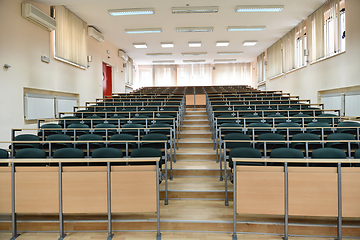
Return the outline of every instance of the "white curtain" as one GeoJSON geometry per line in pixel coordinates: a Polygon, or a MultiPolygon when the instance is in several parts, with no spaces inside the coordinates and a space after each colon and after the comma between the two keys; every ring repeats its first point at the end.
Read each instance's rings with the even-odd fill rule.
{"type": "Polygon", "coordinates": [[[87,53],[86,38],[87,24],[66,8],[63,6],[55,6],[55,11],[56,17],[57,27],[55,31],[55,57],[58,59],[63,60],[82,67],[87,67],[87,53]]]}
{"type": "Polygon", "coordinates": [[[214,65],[215,69],[213,72],[213,85],[252,85],[252,64],[250,63],[231,63],[229,64],[218,64],[214,65]]]}
{"type": "Polygon", "coordinates": [[[283,72],[285,72],[295,69],[295,28],[294,28],[287,34],[282,38],[283,50],[283,72]]]}
{"type": "Polygon", "coordinates": [[[212,66],[209,64],[189,64],[187,65],[178,65],[177,70],[177,85],[180,86],[211,86],[212,84],[212,66]]]}
{"type": "Polygon", "coordinates": [[[154,80],[155,86],[175,86],[177,85],[177,81],[176,66],[174,65],[155,65],[153,66],[154,80]]]}
{"type": "Polygon", "coordinates": [[[279,40],[267,50],[267,58],[268,70],[267,74],[268,78],[270,78],[278,75],[282,73],[282,39],[279,40]]]}
{"type": "Polygon", "coordinates": [[[262,53],[262,54],[257,57],[257,81],[258,83],[264,81],[266,79],[265,64],[265,52],[262,53]]]}

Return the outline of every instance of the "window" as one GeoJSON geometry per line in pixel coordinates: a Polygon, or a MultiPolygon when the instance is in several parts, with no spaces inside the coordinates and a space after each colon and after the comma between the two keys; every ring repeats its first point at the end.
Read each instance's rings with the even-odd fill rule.
{"type": "Polygon", "coordinates": [[[296,68],[302,67],[303,65],[303,43],[302,38],[298,37],[300,38],[297,38],[296,45],[296,68]]]}
{"type": "Polygon", "coordinates": [[[346,37],[345,33],[346,27],[345,8],[343,8],[340,12],[340,51],[343,52],[344,52],[346,48],[346,44],[345,37],[346,37]]]}
{"type": "Polygon", "coordinates": [[[151,70],[140,70],[140,86],[143,87],[151,87],[153,86],[153,82],[152,75],[153,75],[151,70]]]}

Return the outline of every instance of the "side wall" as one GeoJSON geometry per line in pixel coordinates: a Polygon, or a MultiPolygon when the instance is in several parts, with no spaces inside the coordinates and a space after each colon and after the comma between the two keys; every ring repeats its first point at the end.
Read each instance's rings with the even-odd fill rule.
{"type": "MultiPolygon", "coordinates": [[[[1,103],[0,126],[0,141],[9,141],[11,128],[21,128],[30,127],[29,125],[25,125],[23,115],[23,87],[28,87],[59,91],[76,93],[80,94],[80,105],[84,105],[85,101],[95,101],[95,98],[102,98],[102,60],[113,66],[113,91],[118,92],[125,92],[125,75],[123,67],[123,60],[118,57],[118,48],[107,41],[101,43],[90,37],[87,38],[88,54],[92,56],[92,61],[86,70],[81,69],[59,61],[53,58],[52,35],[46,30],[21,17],[21,0],[5,0],[0,2],[0,33],[0,99],[1,103]],[[50,58],[50,63],[48,64],[41,61],[42,54],[50,58]],[[12,65],[10,69],[3,68],[4,64],[12,65]],[[106,53],[109,49],[110,54],[106,53]]],[[[50,10],[49,6],[42,5],[37,3],[31,3],[48,15],[50,10]]]]}
{"type": "Polygon", "coordinates": [[[266,87],[267,90],[282,90],[285,92],[289,92],[293,95],[298,95],[303,99],[311,99],[311,102],[316,103],[318,102],[317,95],[319,91],[360,85],[360,30],[359,26],[360,20],[360,13],[359,15],[360,4],[360,0],[346,0],[346,52],[337,56],[331,58],[314,64],[310,64],[306,67],[287,74],[278,78],[270,80],[267,80],[266,87]]]}

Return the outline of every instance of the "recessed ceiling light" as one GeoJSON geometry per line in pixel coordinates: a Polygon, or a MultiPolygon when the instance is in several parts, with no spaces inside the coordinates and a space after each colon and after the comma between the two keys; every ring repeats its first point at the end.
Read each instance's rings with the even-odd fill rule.
{"type": "Polygon", "coordinates": [[[143,29],[125,29],[125,32],[131,34],[146,33],[161,33],[162,31],[162,29],[160,28],[145,28],[143,29]]]}
{"type": "Polygon", "coordinates": [[[166,48],[173,48],[174,46],[175,45],[171,42],[167,42],[165,43],[161,43],[161,47],[166,48]]]}
{"type": "Polygon", "coordinates": [[[236,7],[236,12],[279,12],[283,10],[284,6],[282,5],[242,5],[236,7]]]}
{"type": "Polygon", "coordinates": [[[166,64],[167,63],[173,63],[176,61],[172,60],[165,60],[163,61],[153,61],[153,63],[158,63],[156,64],[162,63],[166,64]]]}
{"type": "Polygon", "coordinates": [[[245,41],[243,44],[243,46],[255,46],[257,43],[257,41],[245,41]]]}
{"type": "Polygon", "coordinates": [[[176,28],[176,31],[179,32],[213,32],[213,27],[180,27],[176,28]]]}
{"type": "Polygon", "coordinates": [[[205,60],[183,60],[184,63],[200,63],[205,62],[205,60]]]}
{"type": "Polygon", "coordinates": [[[172,12],[173,14],[186,13],[217,13],[219,9],[219,7],[217,6],[199,6],[197,7],[172,7],[172,12]]]}
{"type": "Polygon", "coordinates": [[[147,48],[147,47],[146,43],[135,43],[133,44],[135,48],[147,48]]]}
{"type": "Polygon", "coordinates": [[[160,56],[172,56],[172,53],[149,53],[145,55],[151,57],[160,56]]]}
{"type": "Polygon", "coordinates": [[[225,47],[229,45],[229,41],[218,41],[217,43],[216,41],[216,46],[219,47],[225,47]]]}
{"type": "Polygon", "coordinates": [[[155,13],[153,8],[130,8],[128,9],[114,9],[108,10],[108,13],[112,16],[116,16],[133,15],[140,15],[153,14],[155,13]]]}
{"type": "Polygon", "coordinates": [[[230,62],[236,62],[236,59],[215,59],[214,61],[215,63],[230,62]]]}
{"type": "Polygon", "coordinates": [[[192,53],[183,53],[180,55],[185,56],[203,56],[207,55],[207,52],[194,52],[192,53]]]}
{"type": "Polygon", "coordinates": [[[188,42],[189,47],[201,47],[201,42],[188,42]]]}
{"type": "Polygon", "coordinates": [[[217,55],[241,55],[244,53],[242,52],[217,52],[217,55]]]}
{"type": "Polygon", "coordinates": [[[260,31],[265,30],[266,26],[230,26],[229,28],[228,26],[228,31],[260,31]]]}

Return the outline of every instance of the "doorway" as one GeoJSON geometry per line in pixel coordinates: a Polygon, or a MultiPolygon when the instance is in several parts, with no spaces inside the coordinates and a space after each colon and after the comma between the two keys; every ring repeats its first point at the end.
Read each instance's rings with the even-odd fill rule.
{"type": "Polygon", "coordinates": [[[103,87],[103,98],[104,98],[108,97],[112,95],[112,66],[104,62],[102,63],[103,81],[102,85],[103,87]]]}

